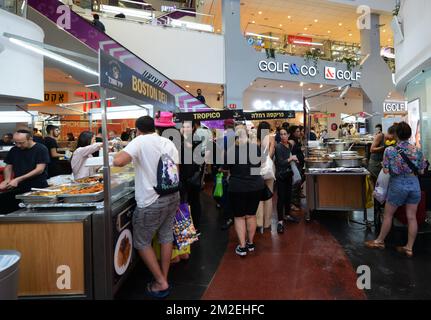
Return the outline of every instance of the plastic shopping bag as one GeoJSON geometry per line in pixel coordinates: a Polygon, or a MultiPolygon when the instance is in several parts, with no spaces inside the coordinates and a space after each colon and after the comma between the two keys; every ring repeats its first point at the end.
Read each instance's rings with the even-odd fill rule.
{"type": "Polygon", "coordinates": [[[180,204],[175,217],[174,228],[174,242],[177,248],[180,250],[184,247],[193,243],[198,240],[198,235],[194,226],[191,216],[189,207],[187,203],[180,204]]]}
{"type": "Polygon", "coordinates": [[[222,198],[223,196],[223,174],[224,173],[220,172],[216,175],[216,183],[213,195],[215,199],[216,198],[222,198]]]}
{"type": "Polygon", "coordinates": [[[381,203],[381,204],[385,202],[387,197],[387,192],[389,184],[390,175],[384,173],[383,169],[382,169],[379,174],[373,194],[374,198],[381,203]]]}
{"type": "Polygon", "coordinates": [[[293,161],[291,162],[290,163],[293,174],[292,181],[292,185],[294,185],[301,182],[302,180],[302,178],[298,168],[295,162],[293,161]]]}

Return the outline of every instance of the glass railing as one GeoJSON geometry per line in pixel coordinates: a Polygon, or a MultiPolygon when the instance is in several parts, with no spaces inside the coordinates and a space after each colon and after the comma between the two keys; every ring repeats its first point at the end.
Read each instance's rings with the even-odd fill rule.
{"type": "MultiPolygon", "coordinates": [[[[247,43],[257,51],[266,53],[267,58],[274,58],[276,54],[281,54],[297,56],[302,56],[306,62],[315,63],[319,60],[324,60],[345,63],[351,69],[359,65],[365,56],[361,52],[360,44],[354,43],[335,41],[328,39],[318,38],[303,36],[296,36],[283,34],[275,32],[261,33],[256,33],[247,31],[243,34],[247,38],[247,43]]],[[[395,59],[382,55],[382,57],[392,72],[395,72],[395,59]]],[[[393,48],[384,48],[388,50],[393,48]]]]}
{"type": "Polygon", "coordinates": [[[0,9],[2,9],[11,13],[24,17],[26,17],[27,11],[27,1],[25,0],[0,0],[0,9]]]}
{"type": "Polygon", "coordinates": [[[151,4],[139,2],[131,0],[119,0],[118,6],[106,4],[107,1],[95,1],[91,4],[84,7],[78,5],[76,1],[73,6],[73,10],[88,19],[92,13],[97,13],[103,18],[111,19],[109,18],[122,19],[127,21],[145,24],[157,25],[166,27],[179,28],[186,30],[192,30],[214,33],[214,15],[205,14],[196,12],[195,9],[187,8],[180,8],[172,7],[164,12],[155,10],[151,4]]]}

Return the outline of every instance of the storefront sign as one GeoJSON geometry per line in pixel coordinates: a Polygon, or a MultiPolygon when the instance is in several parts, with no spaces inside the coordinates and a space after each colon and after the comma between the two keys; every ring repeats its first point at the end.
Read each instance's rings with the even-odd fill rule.
{"type": "Polygon", "coordinates": [[[408,112],[407,103],[406,101],[385,101],[383,104],[383,109],[384,113],[404,113],[408,112]]]}
{"type": "Polygon", "coordinates": [[[295,111],[286,111],[280,110],[282,111],[277,111],[257,112],[244,112],[244,118],[247,120],[260,120],[281,119],[292,119],[296,117],[295,111]]]}
{"type": "MultiPolygon", "coordinates": [[[[262,60],[258,64],[259,70],[263,72],[278,73],[288,73],[292,75],[301,75],[307,77],[316,77],[319,72],[318,68],[314,66],[310,66],[306,64],[300,65],[294,63],[270,61],[262,60]]],[[[324,66],[324,78],[328,80],[337,80],[358,81],[361,76],[361,72],[357,72],[345,70],[340,70],[334,67],[324,66]]]]}
{"type": "Polygon", "coordinates": [[[311,46],[312,40],[312,38],[308,37],[296,36],[292,35],[288,35],[288,43],[291,44],[296,44],[298,43],[305,46],[311,46]]]}
{"type": "Polygon", "coordinates": [[[222,110],[220,111],[213,111],[195,112],[191,112],[179,113],[175,114],[175,122],[190,121],[197,120],[202,121],[219,120],[239,118],[242,116],[242,111],[226,110],[222,110]]]}
{"type": "Polygon", "coordinates": [[[313,113],[312,116],[314,119],[325,118],[335,118],[336,116],[336,114],[334,113],[313,113]]]}
{"type": "Polygon", "coordinates": [[[356,72],[345,70],[340,70],[334,67],[330,67],[326,66],[325,65],[324,74],[325,79],[330,80],[342,80],[355,81],[359,80],[361,76],[361,72],[356,72]]]}
{"type": "Polygon", "coordinates": [[[40,106],[53,106],[61,103],[65,103],[68,102],[68,92],[60,91],[50,91],[44,93],[44,102],[39,104],[30,104],[29,106],[33,107],[40,106]]]}
{"type": "Polygon", "coordinates": [[[102,51],[99,51],[100,77],[99,81],[101,87],[107,88],[137,99],[143,102],[141,104],[150,104],[164,110],[173,108],[175,104],[174,101],[174,97],[161,87],[156,86],[144,76],[139,74],[129,67],[110,55],[102,51]]]}

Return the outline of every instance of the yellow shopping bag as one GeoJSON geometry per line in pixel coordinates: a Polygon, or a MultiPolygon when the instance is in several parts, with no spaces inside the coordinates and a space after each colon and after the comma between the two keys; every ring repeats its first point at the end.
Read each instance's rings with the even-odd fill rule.
{"type": "Polygon", "coordinates": [[[366,208],[369,209],[374,207],[373,190],[373,184],[371,180],[371,178],[368,174],[368,176],[366,176],[365,186],[366,184],[366,208]]]}

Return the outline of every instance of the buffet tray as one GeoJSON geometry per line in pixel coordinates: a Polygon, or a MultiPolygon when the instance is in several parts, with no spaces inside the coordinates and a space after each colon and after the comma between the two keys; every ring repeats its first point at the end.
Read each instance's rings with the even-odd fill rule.
{"type": "Polygon", "coordinates": [[[62,194],[58,195],[58,198],[62,199],[64,203],[78,203],[97,202],[103,200],[104,196],[104,191],[101,191],[96,193],[82,194],[62,194]]]}
{"type": "MultiPolygon", "coordinates": [[[[42,192],[44,191],[32,191],[22,194],[16,195],[15,198],[21,200],[25,203],[55,203],[59,201],[59,197],[60,193],[49,195],[43,196],[39,195],[35,195],[35,193],[42,192]]],[[[62,184],[64,185],[54,186],[43,188],[48,192],[51,190],[57,190],[58,188],[65,187],[75,187],[80,188],[86,186],[83,184],[62,184]]]]}

